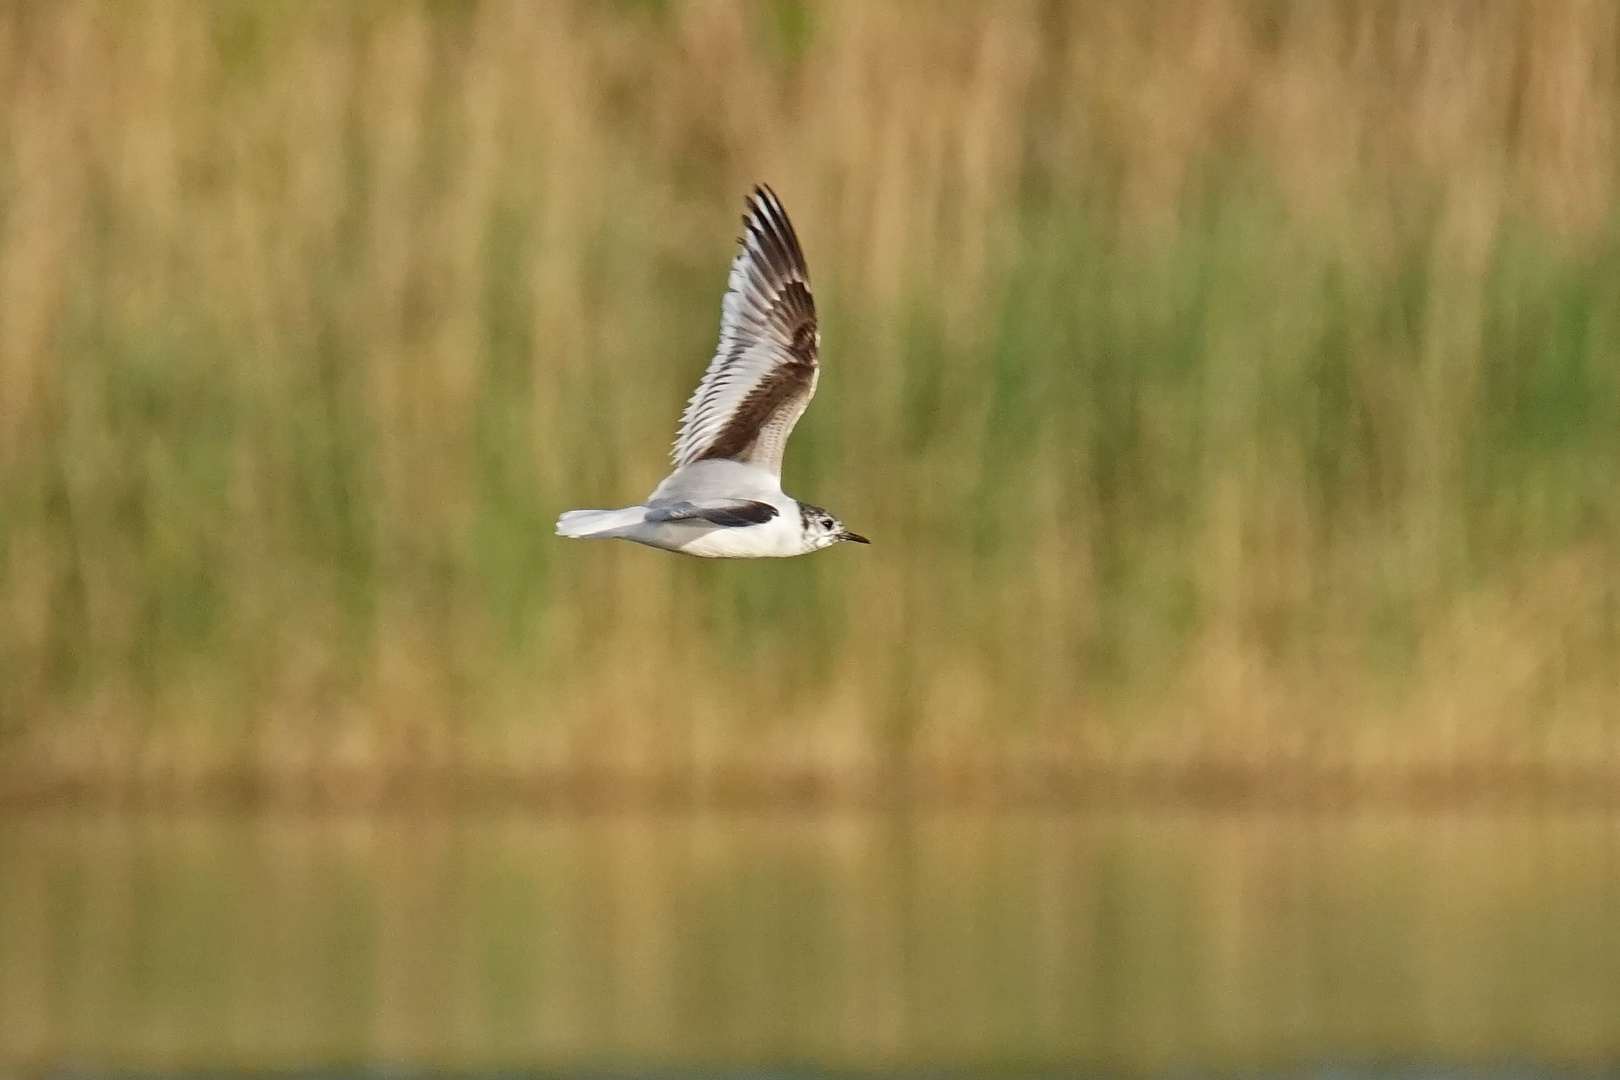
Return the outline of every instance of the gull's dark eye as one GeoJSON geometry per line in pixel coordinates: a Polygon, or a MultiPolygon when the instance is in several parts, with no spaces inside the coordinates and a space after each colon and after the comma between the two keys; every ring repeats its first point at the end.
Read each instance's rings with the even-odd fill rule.
{"type": "Polygon", "coordinates": [[[825,528],[830,529],[833,527],[834,523],[832,519],[827,517],[821,518],[821,525],[825,528]]]}

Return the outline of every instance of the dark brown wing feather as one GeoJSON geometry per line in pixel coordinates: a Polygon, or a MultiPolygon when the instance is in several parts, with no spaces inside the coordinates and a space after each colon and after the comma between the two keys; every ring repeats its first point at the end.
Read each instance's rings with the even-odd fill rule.
{"type": "Polygon", "coordinates": [[[814,393],[818,375],[819,331],[804,258],[796,233],[770,188],[756,187],[749,200],[740,251],[733,262],[724,303],[719,348],[684,413],[673,456],[677,467],[708,459],[731,459],[765,467],[778,475],[786,440],[814,393]]]}

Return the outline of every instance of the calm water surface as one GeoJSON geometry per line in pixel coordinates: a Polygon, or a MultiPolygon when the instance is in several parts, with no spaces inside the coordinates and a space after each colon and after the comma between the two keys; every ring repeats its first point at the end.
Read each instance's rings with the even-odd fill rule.
{"type": "Polygon", "coordinates": [[[1348,1062],[1596,1064],[1620,1054],[1620,819],[1483,813],[1417,816],[1382,813],[1339,817],[1179,814],[531,818],[128,817],[39,814],[0,820],[0,1066],[271,1069],[372,1062],[462,1070],[813,1067],[858,1069],[1275,1069],[1348,1062]]]}

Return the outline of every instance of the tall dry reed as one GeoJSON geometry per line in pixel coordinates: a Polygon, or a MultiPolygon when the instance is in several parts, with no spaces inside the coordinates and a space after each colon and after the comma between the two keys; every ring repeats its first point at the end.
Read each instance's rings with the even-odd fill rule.
{"type": "Polygon", "coordinates": [[[1201,3],[1048,5],[459,3],[282,5],[153,1],[0,6],[0,754],[17,772],[134,785],[242,766],[275,784],[386,775],[391,767],[721,773],[777,768],[849,776],[907,761],[1052,754],[1108,762],[1167,755],[1614,761],[1620,625],[1617,577],[1620,259],[1613,232],[1620,24],[1606,3],[1201,3]],[[788,490],[834,508],[876,544],[783,564],[711,566],[622,545],[563,544],[549,534],[557,510],[638,499],[662,474],[664,440],[709,351],[741,195],[755,179],[776,185],[804,236],[823,312],[827,377],[788,454],[788,490]]]}

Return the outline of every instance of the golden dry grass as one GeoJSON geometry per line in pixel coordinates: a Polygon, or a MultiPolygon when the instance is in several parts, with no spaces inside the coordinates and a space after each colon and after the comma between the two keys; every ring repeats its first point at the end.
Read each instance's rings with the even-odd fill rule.
{"type": "Polygon", "coordinates": [[[206,4],[158,1],[0,6],[0,753],[16,772],[138,787],[242,767],[276,785],[417,768],[864,775],[908,761],[1335,758],[1373,769],[1458,758],[1612,766],[1620,682],[1616,545],[1620,264],[1614,242],[1620,18],[1609,3],[770,4],[636,3],[206,4]],[[636,499],[661,475],[663,443],[709,349],[740,195],[759,178],[778,187],[804,235],[824,313],[828,377],[788,456],[788,490],[832,507],[877,544],[777,566],[701,565],[626,546],[565,544],[549,536],[558,509],[636,499]]]}

